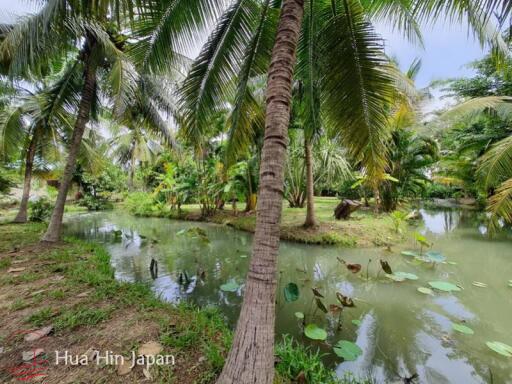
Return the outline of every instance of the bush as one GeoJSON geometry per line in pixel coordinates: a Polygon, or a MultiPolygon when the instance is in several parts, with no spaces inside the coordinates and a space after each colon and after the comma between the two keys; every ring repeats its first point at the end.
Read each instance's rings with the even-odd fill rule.
{"type": "Polygon", "coordinates": [[[15,185],[12,179],[4,170],[0,168],[0,194],[7,194],[14,185],[15,185]]]}
{"type": "Polygon", "coordinates": [[[456,189],[452,187],[446,185],[435,183],[431,184],[428,184],[428,185],[425,191],[424,196],[426,198],[436,198],[443,199],[455,197],[456,193],[456,189]]]}
{"type": "Polygon", "coordinates": [[[135,192],[130,194],[129,194],[126,200],[126,204],[130,212],[137,216],[148,216],[152,215],[155,210],[155,202],[153,198],[150,194],[143,192],[135,192]]]}
{"type": "Polygon", "coordinates": [[[86,195],[79,201],[79,205],[85,207],[90,211],[98,211],[102,210],[113,209],[113,203],[106,198],[99,196],[86,195]]]}
{"type": "Polygon", "coordinates": [[[40,199],[30,204],[30,211],[29,220],[35,222],[40,222],[45,221],[49,219],[52,213],[53,209],[53,205],[48,199],[44,198],[40,198],[40,199]]]}

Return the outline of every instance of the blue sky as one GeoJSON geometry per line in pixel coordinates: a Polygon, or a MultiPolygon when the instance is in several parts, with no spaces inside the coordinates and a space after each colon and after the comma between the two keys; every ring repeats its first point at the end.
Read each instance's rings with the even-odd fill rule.
{"type": "MultiPolygon", "coordinates": [[[[470,62],[482,57],[485,53],[475,39],[467,34],[467,25],[450,25],[441,22],[429,27],[423,28],[424,42],[424,48],[410,44],[399,34],[393,32],[384,25],[377,25],[377,30],[385,39],[387,52],[398,59],[402,68],[407,69],[411,62],[417,57],[422,58],[423,66],[417,80],[418,87],[426,87],[434,80],[465,76],[471,75],[472,71],[465,66],[470,62]]],[[[16,16],[23,15],[36,10],[37,6],[35,1],[25,0],[0,0],[0,22],[12,22],[16,16]]],[[[441,93],[435,92],[436,100],[426,109],[430,110],[441,107],[447,102],[439,99],[441,93]]]]}

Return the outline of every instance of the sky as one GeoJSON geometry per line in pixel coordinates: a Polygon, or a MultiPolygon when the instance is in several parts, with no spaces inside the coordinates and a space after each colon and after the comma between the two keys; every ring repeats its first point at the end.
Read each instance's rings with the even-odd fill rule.
{"type": "MultiPolygon", "coordinates": [[[[451,25],[441,22],[432,26],[423,28],[424,48],[411,44],[400,34],[392,31],[385,25],[377,24],[376,28],[385,40],[386,52],[397,59],[402,69],[406,70],[416,57],[422,59],[422,68],[417,79],[417,87],[422,88],[427,87],[432,81],[450,78],[469,76],[474,72],[466,65],[484,56],[485,52],[477,41],[467,33],[467,25],[451,25]]],[[[37,2],[28,0],[0,0],[0,23],[11,22],[17,17],[37,10],[37,2]]],[[[426,112],[442,107],[454,101],[442,98],[441,91],[433,91],[434,99],[425,108],[426,112]]]]}

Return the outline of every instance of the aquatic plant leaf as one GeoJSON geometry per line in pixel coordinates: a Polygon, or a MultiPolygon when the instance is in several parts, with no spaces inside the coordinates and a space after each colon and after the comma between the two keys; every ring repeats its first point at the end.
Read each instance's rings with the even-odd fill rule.
{"type": "Polygon", "coordinates": [[[492,350],[496,352],[501,355],[508,357],[512,357],[512,347],[506,344],[496,341],[492,341],[494,342],[486,342],[486,345],[492,350]]]}
{"type": "Polygon", "coordinates": [[[417,290],[421,293],[428,295],[434,296],[434,293],[432,289],[424,287],[419,287],[417,290]]]}
{"type": "Polygon", "coordinates": [[[230,281],[220,286],[220,288],[222,291],[229,292],[236,292],[240,287],[236,282],[235,280],[230,280],[230,281]]]}
{"type": "Polygon", "coordinates": [[[328,311],[323,302],[319,298],[315,298],[315,301],[317,306],[322,312],[327,313],[328,313],[328,311]]]}
{"type": "Polygon", "coordinates": [[[329,307],[329,311],[333,313],[338,313],[342,311],[344,307],[336,304],[330,304],[329,307]]]}
{"type": "Polygon", "coordinates": [[[347,269],[351,272],[355,274],[361,271],[362,267],[362,265],[360,264],[350,264],[345,261],[346,260],[340,259],[338,256],[337,260],[342,264],[345,265],[347,269]]]}
{"type": "Polygon", "coordinates": [[[352,342],[345,340],[341,340],[335,345],[333,349],[336,355],[342,358],[346,361],[355,361],[363,352],[359,346],[352,342]]]}
{"type": "Polygon", "coordinates": [[[304,319],[305,315],[304,317],[304,313],[300,312],[295,312],[294,314],[296,318],[300,319],[304,319]]]}
{"type": "Polygon", "coordinates": [[[358,319],[354,319],[350,322],[353,322],[351,323],[357,326],[360,326],[362,322],[360,322],[362,321],[358,319]]]}
{"type": "Polygon", "coordinates": [[[338,300],[343,306],[348,307],[354,307],[355,305],[353,301],[350,297],[345,296],[339,292],[338,293],[337,291],[336,296],[338,300]]]}
{"type": "Polygon", "coordinates": [[[402,282],[406,280],[405,277],[394,274],[386,274],[385,276],[390,279],[396,282],[402,282]]]}
{"type": "Polygon", "coordinates": [[[402,255],[412,257],[417,257],[421,256],[417,253],[413,251],[405,251],[401,252],[402,255]]]}
{"type": "Polygon", "coordinates": [[[393,274],[393,272],[388,262],[383,260],[380,260],[380,264],[385,273],[389,274],[393,274]]]}
{"type": "Polygon", "coordinates": [[[419,243],[424,246],[429,247],[431,246],[431,244],[424,235],[422,235],[419,233],[415,233],[414,236],[415,236],[415,240],[419,243]]]}
{"type": "Polygon", "coordinates": [[[474,333],[473,329],[470,328],[464,325],[455,323],[452,323],[452,328],[456,331],[465,334],[469,335],[473,335],[474,333]]]}
{"type": "Polygon", "coordinates": [[[285,286],[284,291],[285,302],[290,302],[297,301],[299,297],[299,289],[296,283],[290,283],[285,286]]]}
{"type": "Polygon", "coordinates": [[[446,259],[446,257],[440,253],[438,252],[430,251],[425,254],[425,257],[433,262],[440,263],[445,261],[446,259]]]}
{"type": "Polygon", "coordinates": [[[489,286],[485,283],[477,281],[473,281],[472,285],[478,287],[482,288],[486,288],[489,286]]]}
{"type": "Polygon", "coordinates": [[[183,229],[181,230],[177,232],[176,231],[176,236],[181,236],[185,234],[187,230],[188,229],[183,229]]]}
{"type": "Polygon", "coordinates": [[[457,286],[451,283],[442,281],[434,281],[428,283],[431,287],[436,289],[439,290],[447,292],[457,291],[461,291],[461,289],[457,286]]]}
{"type": "Polygon", "coordinates": [[[418,276],[412,273],[403,272],[399,271],[398,271],[394,273],[394,275],[400,277],[398,278],[403,278],[409,280],[418,280],[418,276]]]}
{"type": "Polygon", "coordinates": [[[355,274],[361,271],[362,267],[362,265],[360,264],[346,264],[347,269],[351,272],[355,274]]]}
{"type": "Polygon", "coordinates": [[[243,259],[248,258],[248,255],[246,254],[242,254],[238,257],[243,258],[245,258],[243,259]]]}
{"type": "Polygon", "coordinates": [[[319,291],[317,288],[312,288],[312,291],[315,297],[321,298],[325,298],[324,297],[319,291]]]}
{"type": "Polygon", "coordinates": [[[327,339],[327,333],[324,329],[320,328],[315,324],[309,324],[305,327],[304,332],[305,336],[313,340],[318,340],[322,341],[327,339]]]}

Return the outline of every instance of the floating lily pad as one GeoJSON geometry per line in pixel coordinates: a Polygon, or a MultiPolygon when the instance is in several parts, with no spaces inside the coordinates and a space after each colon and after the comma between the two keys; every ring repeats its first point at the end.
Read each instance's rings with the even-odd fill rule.
{"type": "Polygon", "coordinates": [[[417,257],[421,256],[417,253],[413,251],[405,251],[401,252],[402,255],[410,257],[417,257]]]}
{"type": "Polygon", "coordinates": [[[508,357],[512,357],[512,347],[506,344],[496,341],[492,341],[494,342],[486,342],[486,345],[492,350],[496,352],[501,355],[508,357]]]}
{"type": "Polygon", "coordinates": [[[304,313],[300,312],[295,312],[295,314],[294,314],[296,318],[300,319],[304,319],[305,315],[304,317],[304,313]]]}
{"type": "Polygon", "coordinates": [[[457,265],[458,263],[451,261],[447,261],[446,263],[450,265],[457,265]]]}
{"type": "Polygon", "coordinates": [[[399,271],[394,273],[395,276],[402,277],[405,279],[410,280],[418,280],[418,276],[414,274],[405,272],[404,272],[399,271]]]}
{"type": "Polygon", "coordinates": [[[425,257],[433,262],[440,263],[445,261],[446,259],[446,257],[440,253],[438,252],[432,251],[430,251],[425,254],[425,257]]]}
{"type": "Polygon", "coordinates": [[[434,296],[434,293],[432,289],[424,287],[419,287],[417,290],[421,293],[428,295],[434,296]]]}
{"type": "Polygon", "coordinates": [[[333,349],[336,355],[342,358],[346,361],[355,361],[363,352],[359,346],[352,342],[345,340],[341,340],[335,345],[333,349]]]}
{"type": "Polygon", "coordinates": [[[358,319],[354,319],[350,322],[353,322],[351,323],[357,326],[360,326],[362,322],[360,322],[362,321],[358,319]]]}
{"type": "Polygon", "coordinates": [[[324,329],[320,328],[315,324],[309,324],[305,327],[304,332],[306,336],[307,337],[313,340],[319,340],[324,341],[327,337],[327,333],[324,329]]]}
{"type": "Polygon", "coordinates": [[[487,284],[482,282],[475,281],[471,284],[476,287],[485,288],[489,286],[487,284]]]}
{"type": "Polygon", "coordinates": [[[288,283],[284,289],[284,294],[285,300],[286,302],[290,302],[297,301],[299,297],[299,289],[296,283],[288,283]]]}
{"type": "Polygon", "coordinates": [[[473,329],[470,328],[464,325],[455,323],[452,323],[452,328],[456,331],[465,334],[469,335],[473,335],[474,333],[473,329]]]}
{"type": "Polygon", "coordinates": [[[385,276],[390,279],[397,282],[402,282],[406,280],[405,277],[394,274],[386,274],[385,276]]]}
{"type": "Polygon", "coordinates": [[[451,283],[442,281],[434,281],[428,283],[431,287],[441,291],[449,292],[456,291],[461,291],[461,288],[451,283]]]}
{"type": "Polygon", "coordinates": [[[240,287],[234,280],[230,280],[230,281],[220,286],[220,288],[222,291],[229,292],[236,292],[240,287]]]}

